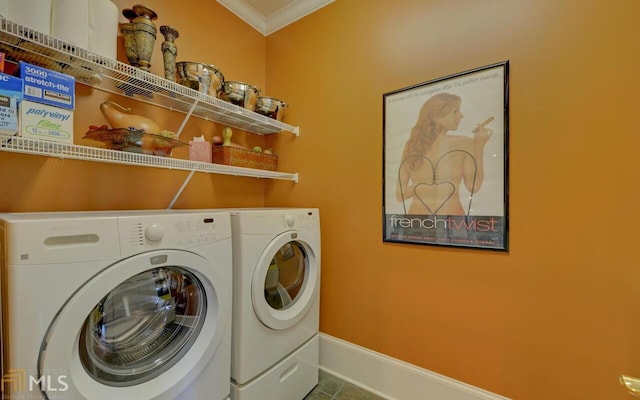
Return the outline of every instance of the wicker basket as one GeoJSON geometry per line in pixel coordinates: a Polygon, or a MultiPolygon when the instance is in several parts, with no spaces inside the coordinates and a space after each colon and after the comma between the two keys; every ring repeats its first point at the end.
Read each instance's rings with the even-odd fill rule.
{"type": "Polygon", "coordinates": [[[236,147],[226,146],[213,146],[212,153],[213,163],[266,170],[276,170],[277,162],[277,156],[236,147]]]}

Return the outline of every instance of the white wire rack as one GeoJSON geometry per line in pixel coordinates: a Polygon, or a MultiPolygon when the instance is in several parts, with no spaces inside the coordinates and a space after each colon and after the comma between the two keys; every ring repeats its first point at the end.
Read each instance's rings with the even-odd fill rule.
{"type": "MultiPolygon", "coordinates": [[[[4,52],[11,61],[25,61],[74,76],[78,82],[108,92],[132,97],[138,100],[187,114],[186,118],[193,116],[220,123],[257,134],[269,134],[287,131],[299,136],[299,129],[281,122],[215,98],[120,62],[100,56],[61,40],[20,25],[0,17],[0,51],[4,52]]],[[[259,178],[277,179],[298,182],[298,174],[247,168],[121,151],[11,136],[0,135],[0,151],[12,152],[89,161],[191,171],[169,207],[171,207],[195,172],[200,172],[259,178]]]]}
{"type": "Polygon", "coordinates": [[[260,178],[265,178],[298,181],[298,174],[254,169],[211,163],[199,162],[181,159],[107,149],[25,138],[21,137],[0,135],[0,150],[3,151],[72,159],[80,160],[161,168],[210,173],[260,178]]]}
{"type": "Polygon", "coordinates": [[[39,32],[0,17],[0,51],[6,52],[8,59],[16,61],[25,61],[74,76],[78,82],[108,92],[131,97],[155,105],[250,132],[263,135],[287,131],[299,136],[299,128],[287,124],[216,98],[115,60],[106,58],[59,39],[39,32]]]}

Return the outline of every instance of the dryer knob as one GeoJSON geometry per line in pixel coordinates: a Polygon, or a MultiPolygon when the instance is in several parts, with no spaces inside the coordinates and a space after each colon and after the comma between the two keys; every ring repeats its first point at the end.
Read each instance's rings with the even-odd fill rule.
{"type": "Polygon", "coordinates": [[[288,214],[286,214],[285,217],[285,221],[288,227],[293,227],[295,223],[295,219],[294,215],[288,214]]]}
{"type": "Polygon", "coordinates": [[[158,241],[162,239],[165,233],[164,228],[160,225],[156,224],[152,224],[152,225],[147,226],[145,230],[145,236],[148,240],[153,241],[158,241]]]}

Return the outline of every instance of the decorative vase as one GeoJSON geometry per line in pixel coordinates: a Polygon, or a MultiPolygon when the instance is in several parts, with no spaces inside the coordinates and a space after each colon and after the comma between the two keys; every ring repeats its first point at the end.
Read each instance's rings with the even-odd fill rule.
{"type": "Polygon", "coordinates": [[[166,40],[162,44],[161,48],[163,55],[165,78],[172,81],[176,82],[176,66],[177,48],[174,42],[179,36],[179,32],[173,27],[162,25],[160,27],[160,31],[166,40]]]}
{"type": "Polygon", "coordinates": [[[120,24],[120,31],[123,37],[126,56],[130,64],[131,65],[137,67],[139,60],[137,47],[135,38],[135,34],[133,21],[138,15],[131,9],[123,9],[122,12],[123,16],[129,20],[129,23],[124,23],[120,24]]]}
{"type": "Polygon", "coordinates": [[[151,65],[150,63],[156,38],[157,29],[155,25],[152,21],[157,19],[157,14],[152,10],[142,5],[135,5],[131,8],[137,16],[133,21],[135,38],[138,56],[138,67],[143,70],[148,71],[151,65]]]}
{"type": "Polygon", "coordinates": [[[158,134],[160,131],[158,124],[152,119],[132,113],[130,108],[126,108],[112,101],[106,101],[100,104],[100,110],[101,112],[113,129],[133,129],[147,133],[158,134]]]}

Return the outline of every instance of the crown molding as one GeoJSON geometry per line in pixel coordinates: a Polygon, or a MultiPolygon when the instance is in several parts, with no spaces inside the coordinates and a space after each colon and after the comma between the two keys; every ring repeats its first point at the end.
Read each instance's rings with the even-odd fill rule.
{"type": "Polygon", "coordinates": [[[231,0],[216,0],[221,4],[262,34],[266,36],[335,1],[336,0],[295,0],[277,11],[267,16],[256,11],[247,1],[231,0]]]}

